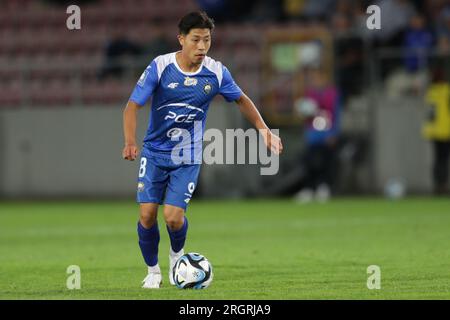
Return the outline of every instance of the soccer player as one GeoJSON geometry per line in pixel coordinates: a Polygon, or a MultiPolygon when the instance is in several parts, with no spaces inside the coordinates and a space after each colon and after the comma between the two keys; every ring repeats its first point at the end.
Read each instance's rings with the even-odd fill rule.
{"type": "Polygon", "coordinates": [[[164,217],[171,244],[169,252],[169,283],[174,285],[172,270],[177,259],[184,254],[184,246],[189,222],[184,214],[196,186],[200,168],[200,163],[180,163],[172,158],[172,152],[179,142],[174,139],[181,131],[188,132],[193,136],[196,129],[195,123],[200,122],[203,131],[209,104],[216,94],[220,94],[229,102],[234,101],[244,115],[262,134],[266,146],[275,154],[280,154],[283,148],[280,138],[271,132],[263,120],[252,101],[246,96],[234,81],[230,73],[226,67],[206,55],[211,45],[211,34],[215,23],[203,12],[192,12],[180,19],[178,40],[181,46],[180,51],[159,56],[154,59],[140,77],[123,112],[123,119],[125,143],[122,154],[124,159],[133,161],[138,157],[139,151],[135,138],[137,110],[146,104],[152,95],[152,102],[150,119],[141,154],[137,194],[137,201],[140,205],[140,217],[137,227],[140,248],[145,262],[148,267],[148,274],[143,281],[143,288],[159,288],[162,281],[161,271],[158,262],[158,248],[160,237],[157,220],[158,205],[164,204],[164,217]]]}

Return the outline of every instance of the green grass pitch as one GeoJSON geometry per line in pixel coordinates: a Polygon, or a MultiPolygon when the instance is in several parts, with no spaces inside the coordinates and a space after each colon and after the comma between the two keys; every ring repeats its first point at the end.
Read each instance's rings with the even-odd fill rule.
{"type": "Polygon", "coordinates": [[[215,201],[194,200],[187,211],[190,226],[185,250],[204,254],[213,263],[214,279],[211,287],[204,290],[180,290],[169,285],[167,275],[169,242],[161,214],[159,218],[161,237],[159,256],[163,275],[163,287],[158,290],[147,290],[139,288],[146,272],[137,242],[136,226],[138,207],[132,202],[0,202],[0,299],[431,299],[450,299],[450,200],[440,199],[415,198],[397,201],[367,198],[336,199],[326,204],[299,205],[289,200],[215,201]],[[68,265],[78,265],[81,269],[81,290],[68,290],[66,286],[68,265]],[[369,265],[378,265],[381,270],[381,290],[368,290],[367,285],[369,265]]]}

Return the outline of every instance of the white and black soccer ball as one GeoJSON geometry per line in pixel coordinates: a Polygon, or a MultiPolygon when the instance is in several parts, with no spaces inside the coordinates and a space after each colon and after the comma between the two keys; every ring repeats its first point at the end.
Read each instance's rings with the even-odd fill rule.
{"type": "Polygon", "coordinates": [[[202,289],[206,288],[211,284],[213,277],[213,273],[212,266],[208,260],[202,255],[198,253],[187,253],[180,257],[177,261],[172,271],[174,280],[177,287],[181,289],[186,289],[190,288],[197,289],[202,289]]]}

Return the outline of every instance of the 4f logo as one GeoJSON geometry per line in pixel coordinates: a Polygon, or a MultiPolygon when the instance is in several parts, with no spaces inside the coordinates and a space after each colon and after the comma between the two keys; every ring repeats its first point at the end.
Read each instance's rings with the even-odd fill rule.
{"type": "Polygon", "coordinates": [[[379,6],[375,5],[371,5],[367,8],[366,13],[371,14],[368,18],[366,22],[366,25],[369,30],[380,29],[381,29],[381,10],[379,6]]]}

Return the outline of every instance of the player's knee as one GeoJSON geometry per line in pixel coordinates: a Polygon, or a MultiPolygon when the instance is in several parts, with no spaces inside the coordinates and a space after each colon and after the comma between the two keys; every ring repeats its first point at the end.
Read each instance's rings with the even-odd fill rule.
{"type": "Polygon", "coordinates": [[[166,219],[166,223],[170,230],[174,230],[175,231],[181,229],[183,226],[184,221],[181,217],[181,219],[166,219]]]}
{"type": "Polygon", "coordinates": [[[156,217],[151,216],[149,215],[141,214],[140,218],[140,222],[143,227],[148,229],[149,228],[150,228],[155,224],[157,220],[156,217]]]}
{"type": "Polygon", "coordinates": [[[147,228],[151,228],[157,221],[157,210],[154,210],[154,208],[142,208],[141,206],[140,215],[140,222],[143,227],[147,228]]]}
{"type": "Polygon", "coordinates": [[[181,229],[184,223],[184,211],[180,208],[173,208],[169,209],[165,209],[164,213],[165,221],[170,230],[177,230],[181,229]]]}

